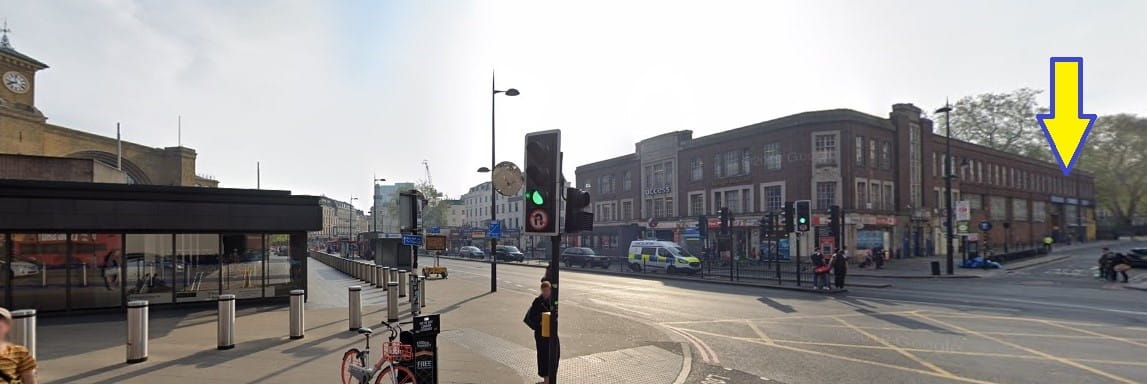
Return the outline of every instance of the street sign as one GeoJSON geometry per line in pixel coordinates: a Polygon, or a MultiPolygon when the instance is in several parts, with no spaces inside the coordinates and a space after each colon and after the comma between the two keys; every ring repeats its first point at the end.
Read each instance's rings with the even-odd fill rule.
{"type": "Polygon", "coordinates": [[[502,232],[500,222],[496,221],[491,221],[488,226],[487,233],[487,238],[499,238],[502,236],[502,232]]]}
{"type": "Polygon", "coordinates": [[[960,233],[967,233],[969,228],[969,225],[967,221],[959,221],[957,225],[957,231],[960,233]]]}
{"type": "Polygon", "coordinates": [[[991,230],[992,229],[992,225],[989,221],[985,220],[979,223],[979,229],[982,231],[986,232],[991,230]]]}
{"type": "Polygon", "coordinates": [[[654,218],[650,218],[647,224],[649,228],[656,228],[658,224],[658,221],[654,218]]]}
{"type": "Polygon", "coordinates": [[[966,201],[957,201],[955,209],[956,217],[957,221],[970,221],[970,202],[965,200],[966,201]]]}
{"type": "Polygon", "coordinates": [[[433,227],[431,227],[429,231],[430,234],[437,234],[441,233],[441,228],[437,226],[433,227]]]}
{"type": "Polygon", "coordinates": [[[547,212],[544,208],[535,208],[530,213],[527,222],[528,228],[531,230],[528,232],[541,232],[546,229],[550,222],[550,218],[547,212]]]}
{"type": "Polygon", "coordinates": [[[422,245],[422,236],[418,235],[403,235],[402,242],[404,246],[417,246],[422,245]]]}
{"type": "Polygon", "coordinates": [[[446,236],[436,235],[426,235],[425,238],[425,249],[429,251],[439,251],[446,250],[446,236]]]}

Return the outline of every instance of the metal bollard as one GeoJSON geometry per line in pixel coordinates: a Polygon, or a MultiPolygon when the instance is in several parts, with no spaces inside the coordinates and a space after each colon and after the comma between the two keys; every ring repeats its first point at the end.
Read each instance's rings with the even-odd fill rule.
{"type": "Polygon", "coordinates": [[[399,270],[398,274],[399,292],[399,297],[407,297],[407,270],[399,270]]]}
{"type": "Polygon", "coordinates": [[[379,277],[378,266],[368,262],[368,267],[367,271],[371,285],[375,287],[378,287],[382,284],[379,277]]]}
{"type": "Polygon", "coordinates": [[[419,307],[426,307],[426,297],[427,293],[425,287],[426,276],[421,276],[419,279],[419,293],[420,291],[419,300],[419,307]]]}
{"type": "Polygon", "coordinates": [[[388,282],[387,299],[387,309],[388,313],[387,318],[388,323],[398,321],[398,283],[394,281],[388,282]]]}
{"type": "Polygon", "coordinates": [[[128,324],[126,350],[126,362],[129,364],[139,363],[147,360],[148,356],[148,320],[149,316],[148,301],[144,300],[132,301],[127,303],[128,311],[128,324]]]}
{"type": "Polygon", "coordinates": [[[417,282],[418,276],[414,274],[411,274],[410,279],[410,288],[409,303],[410,311],[412,318],[418,317],[420,314],[420,307],[417,302],[418,302],[420,294],[419,290],[419,286],[417,282]]]}
{"type": "Polygon", "coordinates": [[[390,272],[390,282],[398,282],[398,268],[396,267],[391,267],[390,272]]]}
{"type": "Polygon", "coordinates": [[[361,291],[362,290],[361,286],[348,286],[348,313],[349,331],[356,331],[362,327],[361,291]]]}
{"type": "Polygon", "coordinates": [[[383,277],[383,271],[382,266],[374,265],[374,269],[373,272],[375,277],[374,282],[375,280],[375,288],[385,288],[383,277]]]}
{"type": "Polygon", "coordinates": [[[300,289],[290,291],[289,333],[290,339],[300,339],[304,337],[305,324],[303,303],[305,291],[300,289]]]}
{"type": "Polygon", "coordinates": [[[11,339],[14,344],[21,345],[27,348],[32,357],[36,358],[36,330],[37,322],[35,309],[23,309],[10,312],[13,321],[11,335],[11,339]]]}
{"type": "Polygon", "coordinates": [[[383,267],[383,286],[384,290],[388,290],[389,288],[389,283],[392,281],[391,276],[391,268],[389,267],[383,267]]]}
{"type": "Polygon", "coordinates": [[[225,294],[218,297],[218,335],[217,350],[223,350],[232,349],[235,345],[235,295],[231,294],[225,294]]]}
{"type": "Polygon", "coordinates": [[[87,263],[82,263],[82,269],[81,273],[82,287],[87,287],[88,285],[88,272],[87,263]]]}

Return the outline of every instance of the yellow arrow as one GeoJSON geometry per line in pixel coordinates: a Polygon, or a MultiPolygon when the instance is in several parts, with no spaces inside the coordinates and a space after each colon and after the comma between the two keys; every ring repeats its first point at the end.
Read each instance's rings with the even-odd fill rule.
{"type": "Polygon", "coordinates": [[[1060,165],[1064,175],[1069,175],[1096,119],[1096,114],[1082,114],[1082,71],[1083,59],[1079,57],[1051,57],[1051,64],[1051,105],[1048,113],[1036,116],[1048,140],[1052,153],[1060,165]]]}

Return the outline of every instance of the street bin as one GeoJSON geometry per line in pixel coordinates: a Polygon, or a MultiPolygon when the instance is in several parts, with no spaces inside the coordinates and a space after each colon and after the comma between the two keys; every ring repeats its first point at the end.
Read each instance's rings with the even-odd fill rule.
{"type": "Polygon", "coordinates": [[[441,331],[440,314],[429,314],[412,318],[411,330],[401,332],[400,341],[413,346],[414,359],[405,363],[406,367],[412,371],[417,382],[434,384],[438,383],[438,375],[437,336],[441,331]]]}
{"type": "Polygon", "coordinates": [[[304,337],[305,325],[304,308],[303,304],[305,291],[300,289],[290,290],[289,313],[289,335],[290,339],[300,339],[304,337]]]}
{"type": "Polygon", "coordinates": [[[128,314],[128,324],[126,348],[126,362],[129,364],[144,362],[148,359],[148,345],[149,329],[148,325],[149,313],[149,303],[145,300],[127,302],[128,314]]]}
{"type": "Polygon", "coordinates": [[[217,317],[218,321],[217,330],[218,335],[217,349],[222,350],[233,349],[235,346],[235,320],[236,316],[235,295],[231,294],[223,294],[218,297],[218,306],[217,317]]]}
{"type": "Polygon", "coordinates": [[[931,269],[931,273],[933,276],[937,276],[941,274],[940,263],[939,261],[933,261],[930,263],[931,269]]]}

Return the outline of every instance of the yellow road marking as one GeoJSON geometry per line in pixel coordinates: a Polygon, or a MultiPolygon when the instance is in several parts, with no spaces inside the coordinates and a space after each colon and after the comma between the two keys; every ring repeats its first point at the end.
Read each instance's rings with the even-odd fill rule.
{"type": "MultiPolygon", "coordinates": [[[[980,331],[986,334],[1002,336],[1028,337],[1051,338],[1078,339],[1094,339],[1094,337],[1085,335],[1073,335],[1032,333],[980,331]]],[[[832,324],[806,323],[790,324],[782,319],[770,319],[768,320],[754,320],[757,322],[762,322],[789,326],[810,327],[835,328],[849,328],[842,325],[832,324]]],[[[886,327],[879,327],[863,326],[855,325],[859,328],[867,330],[906,332],[935,333],[935,330],[923,329],[917,329],[886,327]]],[[[1136,341],[1147,342],[1147,339],[1135,338],[1127,338],[1127,340],[1136,341]]]]}
{"type": "Polygon", "coordinates": [[[754,323],[752,321],[746,320],[745,322],[764,342],[772,343],[773,341],[769,336],[754,323]]]}
{"type": "Polygon", "coordinates": [[[950,377],[956,377],[951,373],[931,363],[920,358],[898,346],[895,345],[867,331],[855,326],[840,318],[835,319],[847,327],[893,350],[907,358],[908,358],[940,374],[950,377]]]}
{"type": "Polygon", "coordinates": [[[787,316],[779,316],[759,318],[747,318],[725,319],[709,320],[681,321],[663,322],[658,324],[666,325],[685,324],[702,324],[713,323],[740,322],[748,320],[755,321],[783,320],[802,319],[813,319],[817,318],[834,319],[838,317],[856,317],[861,316],[868,317],[876,315],[886,315],[911,314],[919,312],[917,309],[912,311],[879,312],[857,313],[837,314],[815,315],[787,316]]]}
{"type": "MultiPolygon", "coordinates": [[[[991,319],[1015,321],[1019,322],[1026,321],[1047,322],[1048,320],[1033,318],[1009,316],[981,315],[928,311],[933,317],[950,318],[962,318],[985,319],[991,319]]],[[[1060,321],[1054,321],[1055,323],[1076,325],[1081,326],[1092,326],[1090,327],[1107,326],[1103,324],[1082,322],[1060,321]]]]}
{"type": "Polygon", "coordinates": [[[1093,336],[1112,340],[1126,343],[1138,346],[1147,347],[1147,344],[1128,339],[1113,336],[1097,332],[1077,328],[1048,321],[1043,321],[1043,323],[1054,326],[1069,330],[1086,334],[1093,336]]]}
{"type": "Polygon", "coordinates": [[[1136,382],[1071,360],[1026,347],[1020,345],[969,329],[943,321],[935,319],[923,314],[915,314],[920,318],[966,333],[975,335],[1008,346],[1026,351],[1033,354],[1045,357],[1076,368],[1091,372],[1098,375],[1117,381],[1130,384],[1135,384],[1136,382]]]}
{"type": "Polygon", "coordinates": [[[769,346],[781,349],[821,356],[852,362],[871,365],[925,375],[958,381],[977,384],[997,384],[993,382],[974,379],[958,376],[953,376],[944,375],[931,371],[901,366],[868,360],[859,359],[841,355],[836,355],[818,351],[806,349],[774,343],[769,343],[759,339],[753,338],[745,338],[719,334],[703,331],[691,330],[691,332],[707,335],[732,339],[769,346]]]}

